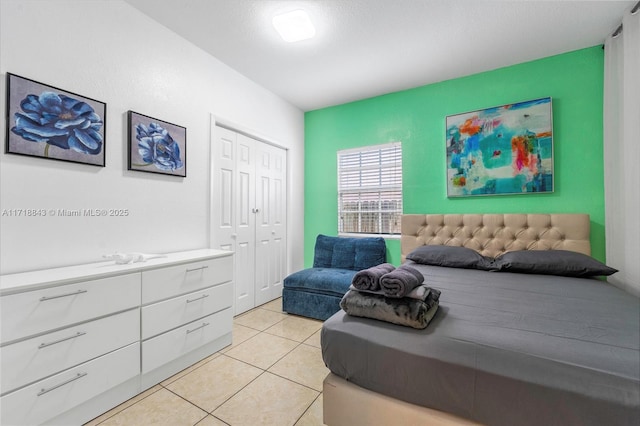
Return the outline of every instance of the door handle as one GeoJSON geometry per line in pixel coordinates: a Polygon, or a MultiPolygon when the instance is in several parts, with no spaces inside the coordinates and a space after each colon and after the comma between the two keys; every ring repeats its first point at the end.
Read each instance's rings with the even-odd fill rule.
{"type": "Polygon", "coordinates": [[[259,209],[255,208],[253,208],[252,211],[254,213],[259,213],[259,209]]]}

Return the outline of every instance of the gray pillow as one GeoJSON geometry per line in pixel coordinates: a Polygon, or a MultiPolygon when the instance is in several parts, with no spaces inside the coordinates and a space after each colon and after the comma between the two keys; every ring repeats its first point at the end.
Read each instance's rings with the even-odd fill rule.
{"type": "Polygon", "coordinates": [[[498,270],[493,264],[493,258],[484,256],[474,250],[464,247],[437,245],[426,245],[417,248],[407,255],[406,258],[420,264],[449,267],[488,270],[498,270]]]}
{"type": "Polygon", "coordinates": [[[562,250],[525,250],[521,251],[514,251],[505,253],[495,259],[495,265],[500,271],[509,272],[516,272],[536,274],[556,275],[578,277],[607,276],[617,272],[617,269],[612,268],[587,255],[575,252],[562,250]]]}

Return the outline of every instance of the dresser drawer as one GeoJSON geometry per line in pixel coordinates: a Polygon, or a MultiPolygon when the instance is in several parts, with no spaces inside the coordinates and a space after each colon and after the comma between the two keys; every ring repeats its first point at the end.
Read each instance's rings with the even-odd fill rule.
{"type": "Polygon", "coordinates": [[[166,333],[143,342],[142,343],[142,374],[147,373],[185,354],[230,332],[232,328],[233,313],[231,307],[224,310],[208,316],[166,333]]]}
{"type": "Polygon", "coordinates": [[[225,257],[162,268],[142,272],[142,303],[146,304],[157,301],[188,293],[232,280],[233,260],[232,256],[225,257]]]}
{"type": "Polygon", "coordinates": [[[140,302],[140,273],[136,273],[54,287],[10,295],[0,297],[0,301],[2,313],[2,343],[7,342],[85,321],[105,315],[139,306],[140,302]]]}
{"type": "Polygon", "coordinates": [[[146,306],[142,307],[142,340],[146,339],[221,310],[231,306],[233,298],[233,287],[231,281],[209,288],[146,306]]]}
{"type": "Polygon", "coordinates": [[[1,393],[5,394],[15,389],[54,374],[130,344],[139,340],[139,328],[140,320],[139,309],[134,309],[119,314],[110,316],[5,346],[0,348],[1,372],[1,393]]]}
{"type": "Polygon", "coordinates": [[[33,425],[40,424],[139,374],[139,343],[135,343],[128,346],[56,375],[1,397],[2,412],[1,425],[33,425]]]}

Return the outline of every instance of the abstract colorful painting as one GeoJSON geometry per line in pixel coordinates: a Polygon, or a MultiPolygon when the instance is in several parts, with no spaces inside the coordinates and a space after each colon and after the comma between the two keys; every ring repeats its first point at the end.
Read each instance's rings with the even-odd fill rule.
{"type": "Polygon", "coordinates": [[[551,97],[538,99],[448,116],[446,123],[447,197],[543,193],[550,193],[554,190],[553,167],[552,110],[551,97]]]}

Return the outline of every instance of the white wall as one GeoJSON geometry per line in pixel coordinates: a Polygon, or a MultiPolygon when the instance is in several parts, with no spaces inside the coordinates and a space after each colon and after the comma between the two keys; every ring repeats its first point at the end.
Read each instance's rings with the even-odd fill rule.
{"type": "MultiPolygon", "coordinates": [[[[291,270],[301,269],[303,264],[303,155],[304,119],[301,111],[233,70],[120,0],[1,0],[0,19],[0,72],[5,79],[8,71],[107,103],[105,168],[8,154],[0,154],[0,209],[4,212],[0,224],[0,272],[4,274],[101,260],[103,254],[116,251],[158,253],[209,247],[209,216],[210,114],[243,126],[289,149],[290,177],[289,265],[291,270]],[[127,171],[126,110],[130,110],[187,127],[187,178],[182,178],[127,171]],[[129,209],[129,217],[17,217],[6,215],[9,209],[88,209],[129,209]]],[[[5,117],[6,85],[1,83],[1,117],[5,117]]],[[[1,132],[4,139],[8,123],[3,118],[1,132]]]]}

